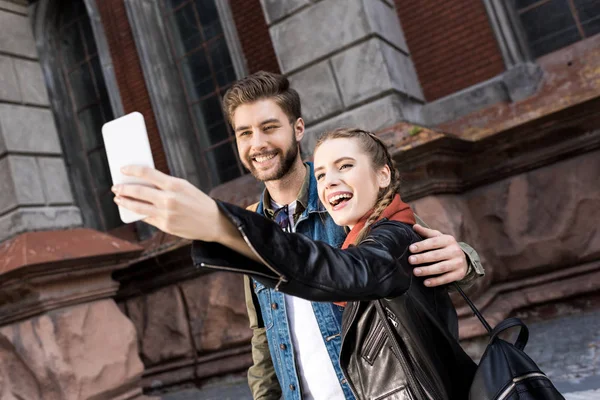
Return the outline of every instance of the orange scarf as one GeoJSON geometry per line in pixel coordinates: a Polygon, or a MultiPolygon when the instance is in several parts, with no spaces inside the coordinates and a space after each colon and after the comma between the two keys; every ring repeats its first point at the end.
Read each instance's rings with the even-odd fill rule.
{"type": "MultiPolygon", "coordinates": [[[[393,200],[384,210],[377,220],[378,221],[385,218],[392,221],[396,221],[412,225],[416,223],[415,217],[413,212],[409,205],[401,200],[400,195],[396,194],[393,200]]],[[[359,233],[365,225],[367,220],[373,211],[371,211],[362,218],[359,221],[351,230],[345,240],[341,248],[345,249],[354,244],[355,241],[359,233]]],[[[344,307],[346,306],[347,302],[335,302],[334,304],[344,307]]]]}

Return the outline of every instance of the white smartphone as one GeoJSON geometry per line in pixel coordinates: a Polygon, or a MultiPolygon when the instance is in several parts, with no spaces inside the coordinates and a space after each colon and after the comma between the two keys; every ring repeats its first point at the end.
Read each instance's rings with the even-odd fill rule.
{"type": "MultiPolygon", "coordinates": [[[[155,168],[144,119],[143,115],[137,111],[105,123],[102,128],[102,133],[110,171],[113,184],[132,183],[136,184],[149,185],[138,178],[122,175],[121,168],[128,165],[140,165],[155,168]]],[[[146,216],[138,214],[119,206],[119,212],[121,220],[125,223],[131,223],[145,218],[146,216]]]]}

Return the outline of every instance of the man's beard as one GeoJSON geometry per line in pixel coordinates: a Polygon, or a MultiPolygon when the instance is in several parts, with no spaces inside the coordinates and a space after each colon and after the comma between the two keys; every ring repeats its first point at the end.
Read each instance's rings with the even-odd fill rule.
{"type": "Polygon", "coordinates": [[[294,136],[292,143],[284,153],[279,150],[275,153],[281,155],[281,160],[278,167],[275,171],[269,171],[263,172],[256,169],[253,163],[252,157],[248,156],[246,160],[246,166],[254,177],[258,180],[264,182],[278,180],[284,177],[289,172],[293,165],[299,152],[298,142],[294,136]]]}

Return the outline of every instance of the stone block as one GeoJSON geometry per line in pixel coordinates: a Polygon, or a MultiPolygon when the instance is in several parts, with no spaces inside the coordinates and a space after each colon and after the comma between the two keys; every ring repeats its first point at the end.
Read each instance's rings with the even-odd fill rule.
{"type": "Polygon", "coordinates": [[[425,124],[430,126],[453,120],[459,117],[501,102],[509,102],[510,98],[505,85],[502,80],[494,78],[432,102],[425,105],[422,110],[423,115],[422,118],[425,124]]]}
{"type": "Polygon", "coordinates": [[[0,398],[37,400],[115,399],[133,398],[141,394],[140,379],[144,367],[138,356],[136,334],[133,324],[119,311],[113,300],[107,299],[54,311],[17,323],[0,328],[0,398]]]}
{"type": "Polygon", "coordinates": [[[27,3],[23,2],[23,5],[13,2],[5,0],[0,0],[0,10],[4,10],[11,11],[15,13],[18,13],[25,16],[27,15],[27,8],[25,4],[27,3]]]}
{"type": "Polygon", "coordinates": [[[272,41],[283,73],[294,71],[337,51],[361,39],[374,34],[379,35],[407,53],[408,51],[396,13],[388,4],[379,0],[324,0],[274,25],[270,29],[272,41]]]}
{"type": "Polygon", "coordinates": [[[503,268],[494,268],[494,282],[513,280],[517,276],[533,275],[542,272],[548,273],[554,270],[600,259],[600,231],[597,227],[597,222],[600,218],[600,187],[597,182],[600,169],[600,151],[593,151],[521,174],[473,190],[464,195],[476,225],[485,241],[479,251],[498,263],[503,268]]]}
{"type": "Polygon", "coordinates": [[[47,204],[73,204],[73,198],[70,184],[65,164],[62,158],[52,158],[40,157],[38,160],[41,178],[45,191],[47,204]]]}
{"type": "Polygon", "coordinates": [[[302,114],[305,121],[307,123],[320,119],[343,109],[343,105],[339,95],[337,85],[328,61],[328,60],[305,69],[298,73],[290,76],[291,86],[299,92],[302,104],[302,114]]]}
{"type": "Polygon", "coordinates": [[[503,74],[503,80],[509,93],[510,99],[514,102],[522,100],[536,93],[537,90],[543,78],[543,70],[539,65],[530,62],[518,64],[512,67],[503,74]]]}
{"type": "Polygon", "coordinates": [[[183,300],[176,285],[171,285],[146,295],[128,299],[126,303],[127,314],[137,329],[140,348],[140,354],[144,363],[147,368],[180,358],[193,357],[193,350],[189,333],[189,323],[186,317],[183,300]]]}
{"type": "Polygon", "coordinates": [[[308,128],[302,143],[303,157],[309,157],[312,155],[315,143],[321,134],[329,130],[342,127],[357,128],[374,131],[389,127],[394,124],[403,120],[415,123],[419,123],[415,119],[418,115],[420,105],[394,94],[392,94],[375,101],[368,103],[323,122],[315,125],[308,128]]]}
{"type": "Polygon", "coordinates": [[[17,199],[13,179],[12,172],[10,167],[8,157],[3,157],[5,158],[0,159],[0,215],[3,215],[6,211],[11,209],[17,206],[17,199]]]}
{"type": "Polygon", "coordinates": [[[12,57],[0,56],[0,100],[6,101],[19,102],[22,100],[21,95],[12,57]]]}
{"type": "Polygon", "coordinates": [[[55,154],[61,154],[61,148],[57,132],[51,110],[5,104],[0,104],[0,155],[6,151],[11,152],[55,154]]]}
{"type": "Polygon", "coordinates": [[[8,155],[8,161],[12,176],[16,198],[19,205],[41,205],[45,204],[45,198],[39,170],[35,158],[26,156],[14,156],[8,155]]]}
{"type": "Polygon", "coordinates": [[[371,32],[375,33],[391,43],[399,49],[408,54],[409,50],[397,13],[393,5],[384,0],[364,0],[365,11],[369,22],[371,32]]]}
{"type": "Polygon", "coordinates": [[[349,107],[391,90],[396,90],[416,99],[423,100],[423,96],[412,61],[406,55],[377,38],[374,38],[350,48],[338,55],[334,56],[331,60],[340,89],[345,106],[349,107]]]}
{"type": "Polygon", "coordinates": [[[33,35],[28,17],[0,10],[0,25],[3,29],[0,29],[0,51],[32,58],[37,58],[37,52],[33,35]]]}
{"type": "Polygon", "coordinates": [[[238,345],[249,343],[252,333],[249,328],[243,288],[243,276],[239,274],[232,274],[224,272],[214,272],[180,284],[188,305],[191,330],[197,351],[201,353],[228,348],[238,345]]]}
{"type": "Polygon", "coordinates": [[[302,7],[306,5],[311,4],[311,0],[288,0],[284,1],[278,0],[260,0],[267,24],[270,25],[275,21],[279,20],[289,15],[302,7]]]}
{"type": "Polygon", "coordinates": [[[14,61],[19,83],[21,90],[23,102],[31,104],[42,105],[49,105],[48,95],[45,82],[39,62],[33,61],[15,59],[14,61]]]}
{"type": "Polygon", "coordinates": [[[19,208],[7,214],[0,217],[0,242],[11,237],[24,232],[37,230],[62,229],[77,227],[82,225],[81,213],[78,207],[72,206],[62,206],[60,207],[37,207],[19,208]]]}

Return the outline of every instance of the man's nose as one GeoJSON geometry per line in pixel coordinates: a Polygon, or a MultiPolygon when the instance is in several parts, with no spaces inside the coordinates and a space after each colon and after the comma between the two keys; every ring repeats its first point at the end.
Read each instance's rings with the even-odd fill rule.
{"type": "Polygon", "coordinates": [[[266,137],[266,135],[259,129],[253,129],[252,137],[251,142],[251,146],[256,149],[259,149],[265,146],[267,142],[266,137]]]}

